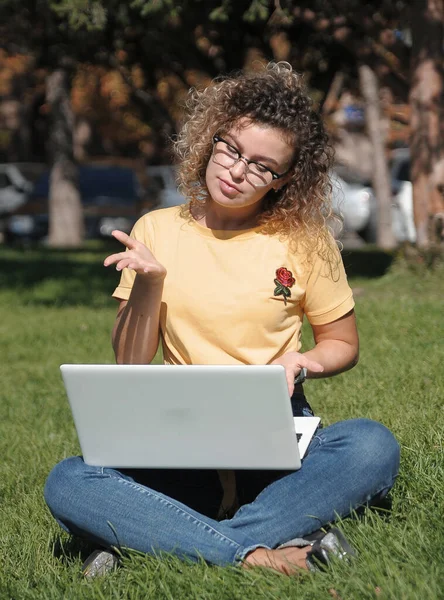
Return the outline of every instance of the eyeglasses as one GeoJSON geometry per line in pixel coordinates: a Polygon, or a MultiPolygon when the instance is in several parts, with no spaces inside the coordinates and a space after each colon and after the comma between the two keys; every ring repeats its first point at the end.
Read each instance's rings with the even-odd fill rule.
{"type": "Polygon", "coordinates": [[[245,179],[254,187],[264,187],[287,174],[289,170],[281,174],[277,173],[260,163],[246,158],[239,152],[240,151],[218,135],[213,135],[213,148],[212,161],[225,168],[229,169],[236,165],[239,161],[243,161],[245,165],[245,179]]]}

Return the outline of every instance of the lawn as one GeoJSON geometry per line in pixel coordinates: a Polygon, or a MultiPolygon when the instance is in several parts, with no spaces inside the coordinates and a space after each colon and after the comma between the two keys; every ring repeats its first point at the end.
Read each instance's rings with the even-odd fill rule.
{"type": "MultiPolygon", "coordinates": [[[[92,548],[61,532],[44,505],[42,490],[46,476],[56,461],[80,451],[58,368],[62,362],[114,362],[109,337],[117,305],[110,297],[118,275],[101,267],[105,248],[92,247],[82,252],[25,251],[1,249],[0,290],[1,387],[0,392],[0,526],[0,599],[117,598],[142,599],[343,599],[444,599],[444,377],[443,267],[425,273],[420,267],[412,270],[379,252],[343,253],[356,298],[361,341],[361,361],[353,371],[329,380],[311,381],[306,386],[306,394],[325,424],[360,415],[378,420],[390,427],[402,445],[401,473],[391,496],[391,510],[367,511],[362,518],[343,522],[342,527],[360,554],[351,565],[334,564],[328,572],[289,578],[272,572],[185,564],[170,557],[160,559],[131,554],[121,569],[101,580],[85,581],[79,573],[82,561],[92,548]]],[[[304,341],[311,344],[309,332],[305,330],[304,341]]]]}

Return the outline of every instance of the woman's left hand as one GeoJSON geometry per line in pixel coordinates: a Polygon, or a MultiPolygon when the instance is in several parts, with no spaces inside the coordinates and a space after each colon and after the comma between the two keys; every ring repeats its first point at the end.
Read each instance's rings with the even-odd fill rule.
{"type": "Polygon", "coordinates": [[[297,376],[304,367],[308,370],[314,373],[320,373],[324,371],[324,367],[319,363],[310,359],[299,352],[288,352],[274,360],[271,364],[284,366],[290,398],[292,396],[294,389],[294,381],[297,376]]]}

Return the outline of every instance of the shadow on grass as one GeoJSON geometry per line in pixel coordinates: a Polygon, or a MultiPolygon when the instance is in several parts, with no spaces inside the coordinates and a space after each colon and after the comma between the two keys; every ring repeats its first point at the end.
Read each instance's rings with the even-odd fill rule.
{"type": "Polygon", "coordinates": [[[395,257],[394,253],[390,253],[374,247],[368,247],[363,249],[351,250],[344,249],[342,252],[343,261],[348,277],[362,277],[375,278],[383,276],[390,269],[395,257]]]}
{"type": "Polygon", "coordinates": [[[370,504],[361,506],[356,509],[354,513],[354,517],[359,520],[365,517],[366,511],[370,511],[376,513],[383,520],[387,521],[391,520],[393,501],[391,493],[390,491],[387,495],[381,498],[376,498],[371,501],[370,504]]]}
{"type": "Polygon", "coordinates": [[[67,539],[63,539],[59,536],[55,536],[50,543],[50,550],[52,549],[53,556],[65,563],[71,563],[79,559],[80,559],[83,564],[90,554],[95,550],[99,548],[98,544],[94,544],[90,541],[77,537],[72,536],[67,539]]]}
{"type": "MultiPolygon", "coordinates": [[[[111,294],[118,283],[120,277],[113,268],[106,269],[103,265],[103,260],[108,254],[121,251],[121,244],[106,243],[76,251],[70,250],[28,249],[19,250],[3,249],[0,274],[0,289],[18,292],[19,301],[27,305],[56,306],[71,306],[82,305],[98,307],[109,305],[111,294]]],[[[342,254],[346,270],[349,277],[357,276],[373,278],[382,276],[388,271],[394,259],[393,255],[375,248],[352,250],[345,249],[342,254]]]]}
{"type": "Polygon", "coordinates": [[[25,304],[48,306],[74,306],[78,305],[97,306],[109,305],[110,297],[119,280],[119,275],[112,267],[107,269],[103,265],[104,258],[111,253],[121,251],[121,246],[116,244],[107,244],[98,248],[73,251],[39,249],[7,250],[2,258],[0,274],[0,289],[17,292],[18,300],[25,304]]]}

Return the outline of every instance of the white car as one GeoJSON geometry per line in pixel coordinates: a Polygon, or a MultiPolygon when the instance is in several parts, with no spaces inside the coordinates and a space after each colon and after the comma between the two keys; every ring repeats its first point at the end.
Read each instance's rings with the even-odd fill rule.
{"type": "Polygon", "coordinates": [[[370,242],[374,241],[372,237],[373,232],[372,228],[376,202],[372,188],[359,183],[345,180],[337,172],[332,172],[330,177],[332,186],[332,206],[335,213],[343,218],[343,231],[357,233],[366,241],[370,242]]]}
{"type": "Polygon", "coordinates": [[[155,208],[166,208],[183,204],[187,201],[180,193],[177,188],[174,166],[170,165],[158,165],[156,166],[147,166],[146,171],[151,185],[154,189],[153,192],[158,198],[158,204],[155,208]]]}
{"type": "Polygon", "coordinates": [[[33,184],[27,180],[16,165],[12,164],[0,164],[0,215],[8,214],[19,207],[26,202],[28,195],[32,192],[33,184]]]}
{"type": "MultiPolygon", "coordinates": [[[[344,226],[343,231],[356,233],[368,243],[375,243],[377,239],[377,201],[372,187],[361,183],[349,173],[345,176],[341,176],[334,171],[331,175],[332,189],[333,187],[332,202],[334,212],[342,217],[344,226]]],[[[396,241],[400,243],[407,241],[413,243],[417,240],[413,212],[412,185],[410,179],[409,169],[410,161],[408,149],[395,150],[391,168],[392,200],[392,228],[396,241]]]]}
{"type": "Polygon", "coordinates": [[[410,153],[408,148],[394,150],[391,168],[392,188],[393,195],[392,216],[393,229],[396,239],[400,242],[406,241],[412,243],[416,243],[416,230],[414,222],[413,205],[413,193],[412,184],[410,180],[410,153]]]}

